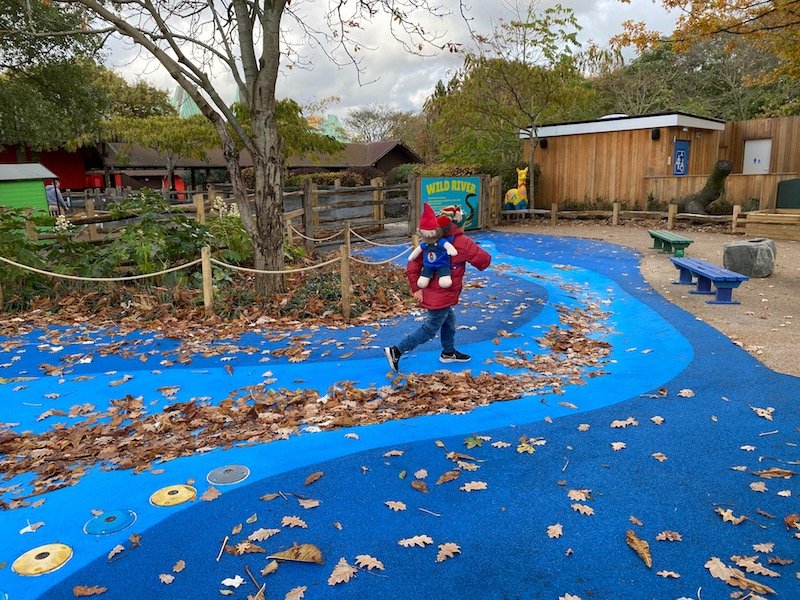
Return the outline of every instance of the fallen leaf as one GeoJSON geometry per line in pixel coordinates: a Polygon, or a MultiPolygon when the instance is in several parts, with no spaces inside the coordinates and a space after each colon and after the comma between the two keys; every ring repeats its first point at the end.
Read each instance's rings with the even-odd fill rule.
{"type": "Polygon", "coordinates": [[[238,588],[246,581],[239,575],[234,576],[236,577],[223,579],[221,582],[222,585],[229,587],[238,588]]]}
{"type": "Polygon", "coordinates": [[[94,596],[98,595],[103,594],[107,591],[107,587],[97,586],[83,586],[77,585],[72,588],[73,595],[76,597],[83,597],[94,596]]]}
{"type": "Polygon", "coordinates": [[[307,528],[307,524],[303,520],[296,516],[284,516],[281,522],[282,526],[287,527],[294,527],[307,528]]]}
{"type": "Polygon", "coordinates": [[[308,509],[319,507],[321,503],[319,500],[313,499],[308,499],[298,498],[298,502],[301,507],[308,509]]]}
{"type": "Polygon", "coordinates": [[[761,481],[751,482],[749,485],[750,489],[754,491],[763,493],[767,491],[767,487],[765,482],[761,481]]]}
{"type": "Polygon", "coordinates": [[[403,502],[397,501],[386,501],[385,503],[391,510],[398,511],[402,511],[406,510],[406,506],[403,502]]]}
{"type": "Polygon", "coordinates": [[[112,548],[112,549],[107,556],[107,559],[110,560],[115,556],[124,551],[125,551],[125,547],[123,545],[119,544],[112,548]]]}
{"type": "Polygon", "coordinates": [[[436,481],[436,485],[440,485],[457,479],[460,477],[461,472],[457,470],[450,470],[452,471],[447,471],[440,476],[436,481]]]}
{"type": "Polygon", "coordinates": [[[272,536],[275,535],[281,531],[280,529],[269,529],[261,528],[256,530],[249,535],[247,539],[251,541],[258,542],[262,542],[268,539],[272,536]]]}
{"type": "Polygon", "coordinates": [[[304,483],[306,486],[310,485],[320,479],[320,478],[324,476],[324,472],[322,471],[318,471],[309,475],[306,479],[304,483]]]}
{"type": "Polygon", "coordinates": [[[639,519],[633,515],[632,515],[630,516],[629,517],[629,521],[633,524],[637,526],[643,526],[643,522],[639,519]]]}
{"type": "Polygon", "coordinates": [[[732,509],[724,509],[717,507],[714,511],[721,516],[724,522],[729,522],[738,525],[747,520],[747,517],[743,515],[738,517],[733,516],[733,512],[732,509]]]}
{"type": "Polygon", "coordinates": [[[356,568],[348,564],[344,557],[341,557],[328,579],[328,585],[334,585],[349,582],[352,577],[356,574],[357,570],[356,568]]]}
{"type": "Polygon", "coordinates": [[[178,560],[172,568],[173,572],[178,573],[182,572],[185,568],[186,565],[184,560],[178,560]]]}
{"type": "Polygon", "coordinates": [[[486,490],[488,486],[485,482],[479,481],[472,481],[465,484],[459,488],[462,491],[468,492],[482,490],[486,490]]]}
{"type": "Polygon", "coordinates": [[[417,491],[427,494],[428,492],[428,488],[426,482],[419,479],[416,479],[411,482],[411,487],[417,491]]]}
{"type": "Polygon", "coordinates": [[[447,542],[438,546],[438,551],[436,559],[437,562],[442,562],[452,557],[456,554],[460,554],[460,547],[456,544],[452,542],[447,542]]]}
{"type": "Polygon", "coordinates": [[[583,502],[590,501],[591,499],[591,490],[587,489],[570,489],[567,493],[567,497],[571,500],[583,502]]]}
{"type": "Polygon", "coordinates": [[[290,589],[285,596],[284,600],[302,600],[307,590],[307,586],[300,586],[290,589]]]}
{"type": "Polygon", "coordinates": [[[411,547],[415,546],[420,547],[424,547],[428,545],[433,543],[433,539],[426,535],[418,535],[413,537],[399,540],[398,544],[404,547],[411,547]]]}
{"type": "Polygon", "coordinates": [[[642,560],[648,568],[652,568],[652,557],[650,551],[648,542],[638,537],[635,532],[631,530],[627,530],[626,535],[626,542],[636,553],[642,560]]]}
{"type": "Polygon", "coordinates": [[[704,565],[709,571],[712,576],[723,581],[729,585],[742,589],[747,589],[759,593],[775,593],[773,589],[767,586],[746,578],[743,572],[727,566],[717,557],[711,557],[704,565]]]}
{"type": "Polygon", "coordinates": [[[232,530],[231,535],[235,536],[239,534],[242,530],[244,526],[240,523],[239,522],[232,530]]]}
{"type": "Polygon", "coordinates": [[[612,442],[610,445],[614,451],[618,451],[623,449],[626,448],[626,444],[623,442],[612,442]]]}
{"type": "Polygon", "coordinates": [[[571,508],[575,511],[583,515],[590,516],[594,516],[595,512],[593,508],[587,505],[580,504],[574,503],[576,504],[571,504],[571,508]]]}
{"type": "Polygon", "coordinates": [[[655,539],[658,541],[682,541],[682,537],[680,533],[668,530],[665,530],[656,535],[655,539]]]}
{"type": "Polygon", "coordinates": [[[361,568],[365,568],[368,570],[376,569],[380,570],[384,570],[384,566],[381,561],[369,555],[357,555],[355,558],[355,563],[361,568]]]}
{"type": "Polygon", "coordinates": [[[247,524],[252,524],[256,522],[257,520],[257,514],[254,513],[254,514],[247,518],[245,522],[247,524]]]}
{"type": "Polygon", "coordinates": [[[169,574],[159,574],[159,579],[161,583],[169,585],[170,584],[174,581],[175,577],[173,575],[169,574]]]}
{"type": "Polygon", "coordinates": [[[665,462],[668,458],[667,456],[660,452],[656,452],[651,455],[652,457],[660,462],[665,462]]]}
{"type": "Polygon", "coordinates": [[[423,479],[427,478],[428,474],[427,470],[423,469],[420,469],[414,473],[414,477],[417,479],[423,479]]]}
{"type": "Polygon", "coordinates": [[[290,548],[268,556],[267,559],[288,560],[290,561],[323,564],[323,559],[322,554],[319,548],[311,544],[304,543],[299,545],[295,544],[290,548]]]}
{"type": "Polygon", "coordinates": [[[766,542],[768,543],[754,544],[753,548],[756,552],[765,553],[771,553],[774,548],[774,542],[766,542]]]}
{"type": "Polygon", "coordinates": [[[797,474],[791,470],[774,467],[769,469],[758,471],[753,471],[753,474],[759,477],[766,478],[790,478],[797,474]]]}
{"type": "Polygon", "coordinates": [[[677,395],[681,397],[688,398],[694,397],[695,395],[694,391],[690,389],[681,389],[678,393],[677,395]]]}
{"type": "Polygon", "coordinates": [[[265,567],[260,571],[261,575],[266,576],[270,575],[278,570],[279,564],[277,560],[272,560],[267,563],[265,567]]]}
{"type": "Polygon", "coordinates": [[[773,420],[773,414],[775,409],[772,407],[762,408],[749,405],[749,406],[758,416],[771,421],[773,420]]]}
{"type": "Polygon", "coordinates": [[[211,486],[200,496],[200,500],[209,502],[217,499],[222,495],[220,491],[213,486],[211,486]]]}
{"type": "Polygon", "coordinates": [[[549,538],[560,538],[563,534],[563,527],[560,523],[556,523],[558,524],[551,525],[547,527],[547,534],[549,538]]]}
{"type": "Polygon", "coordinates": [[[676,572],[672,571],[667,571],[661,570],[663,571],[658,571],[657,570],[656,575],[666,578],[672,578],[676,579],[680,578],[680,574],[676,572]]]}

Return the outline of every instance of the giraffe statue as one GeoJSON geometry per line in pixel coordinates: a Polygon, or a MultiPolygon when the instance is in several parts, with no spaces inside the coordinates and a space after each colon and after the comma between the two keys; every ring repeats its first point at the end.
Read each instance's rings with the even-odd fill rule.
{"type": "Polygon", "coordinates": [[[517,188],[511,188],[506,192],[504,202],[504,210],[524,210],[528,208],[528,198],[526,184],[527,175],[528,171],[528,167],[521,169],[517,168],[518,180],[517,188]]]}

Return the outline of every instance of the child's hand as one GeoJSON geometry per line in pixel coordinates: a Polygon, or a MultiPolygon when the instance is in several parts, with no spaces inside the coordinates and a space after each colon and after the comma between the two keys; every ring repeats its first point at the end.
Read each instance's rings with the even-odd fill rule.
{"type": "Polygon", "coordinates": [[[423,291],[420,289],[416,291],[413,294],[414,299],[418,302],[421,303],[423,299],[423,291]]]}

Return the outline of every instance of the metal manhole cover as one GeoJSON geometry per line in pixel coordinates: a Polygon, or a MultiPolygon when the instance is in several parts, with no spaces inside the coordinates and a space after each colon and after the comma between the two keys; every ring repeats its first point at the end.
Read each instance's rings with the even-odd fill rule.
{"type": "Polygon", "coordinates": [[[86,534],[93,535],[106,535],[118,532],[130,526],[136,521],[137,517],[136,513],[130,510],[115,510],[106,512],[91,519],[85,524],[83,529],[86,534]]]}
{"type": "Polygon", "coordinates": [[[72,548],[66,545],[59,543],[54,543],[37,547],[23,554],[16,559],[12,566],[12,570],[19,575],[28,576],[36,576],[52,572],[60,568],[72,557],[73,553],[72,548]]]}
{"type": "Polygon", "coordinates": [[[250,472],[249,468],[243,465],[229,465],[217,468],[208,473],[207,478],[208,482],[215,485],[229,485],[241,482],[249,476],[250,472]]]}

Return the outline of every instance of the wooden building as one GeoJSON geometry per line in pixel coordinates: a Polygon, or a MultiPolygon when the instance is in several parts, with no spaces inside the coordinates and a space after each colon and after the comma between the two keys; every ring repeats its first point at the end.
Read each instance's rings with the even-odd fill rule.
{"type": "Polygon", "coordinates": [[[39,163],[31,164],[0,164],[0,205],[20,209],[31,209],[37,212],[48,213],[48,205],[45,190],[44,180],[57,178],[54,173],[39,163]]]}
{"type": "MultiPolygon", "coordinates": [[[[603,201],[619,201],[634,209],[646,209],[649,198],[658,203],[666,203],[701,190],[716,161],[724,159],[732,162],[733,170],[726,182],[726,199],[737,205],[756,198],[761,209],[774,208],[777,183],[800,175],[800,154],[797,150],[800,137],[800,117],[787,117],[730,122],[674,112],[630,117],[622,115],[590,121],[540,126],[536,131],[539,142],[533,159],[541,168],[541,176],[534,194],[536,208],[549,208],[551,203],[603,201]]],[[[530,140],[526,139],[526,157],[530,149],[530,140]]]]}

